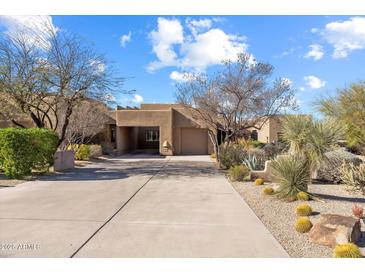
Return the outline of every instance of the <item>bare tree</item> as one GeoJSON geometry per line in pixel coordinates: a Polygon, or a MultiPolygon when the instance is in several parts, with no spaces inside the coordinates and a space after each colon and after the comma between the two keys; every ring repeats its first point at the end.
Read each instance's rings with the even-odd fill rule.
{"type": "Polygon", "coordinates": [[[67,144],[65,145],[80,144],[87,144],[91,142],[96,136],[104,130],[105,126],[111,119],[108,115],[109,108],[104,104],[98,101],[92,100],[83,100],[82,104],[80,104],[73,110],[73,114],[71,115],[69,125],[66,132],[65,140],[67,144]]]}
{"type": "Polygon", "coordinates": [[[244,54],[239,54],[236,62],[228,61],[223,61],[223,69],[217,72],[213,75],[187,75],[184,83],[177,85],[177,101],[190,109],[192,116],[202,125],[208,128],[209,134],[218,154],[218,144],[217,135],[218,131],[222,131],[225,136],[225,141],[228,142],[233,138],[244,131],[252,128],[259,129],[263,126],[269,117],[280,113],[289,108],[295,108],[294,92],[288,80],[280,78],[272,81],[273,66],[269,64],[254,61],[250,55],[244,54]]]}
{"type": "Polygon", "coordinates": [[[115,73],[102,55],[98,53],[82,39],[64,30],[59,31],[50,26],[46,26],[47,31],[38,37],[36,41],[31,43],[22,32],[12,36],[7,35],[1,38],[0,43],[0,89],[10,98],[9,103],[16,107],[21,112],[31,117],[37,127],[47,127],[59,133],[59,146],[64,142],[72,114],[76,107],[80,105],[84,99],[91,98],[95,100],[106,102],[113,98],[114,93],[121,89],[124,79],[120,77],[114,77],[115,73]]]}

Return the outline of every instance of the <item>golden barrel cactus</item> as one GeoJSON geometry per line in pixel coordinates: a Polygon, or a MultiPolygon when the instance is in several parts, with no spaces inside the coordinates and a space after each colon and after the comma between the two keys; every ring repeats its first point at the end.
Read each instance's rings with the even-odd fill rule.
{"type": "Polygon", "coordinates": [[[347,243],[343,244],[337,244],[334,249],[333,252],[333,257],[336,258],[361,258],[362,256],[358,246],[353,243],[347,243]]]}
{"type": "Polygon", "coordinates": [[[261,178],[257,178],[255,181],[255,185],[263,185],[264,184],[264,180],[261,178]]]}
{"type": "Polygon", "coordinates": [[[271,187],[265,187],[263,190],[263,194],[268,195],[272,195],[274,193],[274,189],[271,187]]]}
{"type": "Polygon", "coordinates": [[[313,225],[312,224],[308,217],[301,217],[299,218],[298,218],[295,224],[295,228],[297,232],[302,233],[304,233],[309,232],[313,225]]]}
{"type": "Polygon", "coordinates": [[[307,204],[299,204],[296,208],[296,214],[299,216],[307,216],[311,215],[312,211],[312,208],[307,204]]]}

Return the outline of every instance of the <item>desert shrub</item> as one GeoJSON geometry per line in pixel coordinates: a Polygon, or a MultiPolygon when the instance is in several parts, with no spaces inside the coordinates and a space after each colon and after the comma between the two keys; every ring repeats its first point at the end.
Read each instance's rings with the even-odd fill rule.
{"type": "Polygon", "coordinates": [[[247,153],[243,146],[239,144],[235,143],[231,143],[229,144],[222,144],[219,148],[219,162],[221,166],[222,167],[227,169],[233,166],[242,164],[243,160],[247,157],[247,153]]]}
{"type": "Polygon", "coordinates": [[[75,152],[74,155],[75,160],[89,160],[90,156],[90,146],[85,144],[74,144],[67,146],[66,150],[72,150],[75,152]]]}
{"type": "Polygon", "coordinates": [[[232,181],[243,181],[245,177],[246,177],[249,175],[250,171],[245,165],[238,165],[231,167],[229,170],[229,176],[232,181]]]}
{"type": "Polygon", "coordinates": [[[92,158],[97,158],[102,155],[102,147],[100,145],[92,144],[94,145],[89,145],[89,157],[92,158]]]}
{"type": "Polygon", "coordinates": [[[272,195],[274,193],[274,189],[271,187],[265,187],[262,192],[264,193],[262,194],[268,195],[272,195]]]}
{"type": "Polygon", "coordinates": [[[302,191],[300,192],[296,195],[296,197],[298,200],[307,201],[309,200],[309,196],[308,193],[302,191]]]}
{"type": "Polygon", "coordinates": [[[342,148],[336,150],[325,153],[325,158],[321,163],[317,171],[317,179],[320,180],[336,183],[335,184],[343,182],[341,178],[342,178],[341,174],[340,169],[343,163],[349,164],[358,165],[363,161],[355,155],[349,152],[342,148]]]}
{"type": "Polygon", "coordinates": [[[362,255],[358,246],[353,243],[346,243],[344,244],[337,244],[334,249],[333,252],[333,257],[336,258],[361,258],[362,256],[362,255]]]}
{"type": "Polygon", "coordinates": [[[296,199],[296,195],[300,192],[307,192],[308,186],[310,179],[310,173],[308,163],[305,159],[294,155],[281,155],[272,160],[272,166],[277,174],[275,174],[276,178],[274,178],[280,182],[280,187],[276,190],[276,194],[278,198],[284,198],[294,200],[296,199]]]}
{"type": "Polygon", "coordinates": [[[300,217],[296,220],[295,227],[296,231],[300,233],[304,233],[309,232],[313,225],[312,224],[308,217],[300,217]]]}
{"type": "Polygon", "coordinates": [[[261,148],[266,144],[257,140],[255,140],[251,138],[246,139],[244,138],[240,138],[235,142],[238,144],[242,147],[247,150],[251,148],[261,148]]]}
{"type": "Polygon", "coordinates": [[[312,211],[312,208],[307,204],[301,204],[296,207],[296,214],[299,216],[307,216],[311,215],[312,211]]]}
{"type": "Polygon", "coordinates": [[[268,160],[273,159],[280,154],[284,154],[287,150],[287,145],[281,142],[276,142],[278,143],[269,143],[265,145],[262,149],[263,150],[265,154],[265,158],[268,160]]]}
{"type": "Polygon", "coordinates": [[[264,184],[264,180],[261,178],[257,178],[254,183],[256,183],[254,184],[258,186],[259,185],[263,185],[264,184]]]}
{"type": "Polygon", "coordinates": [[[261,142],[257,140],[252,139],[248,139],[247,142],[248,146],[254,148],[260,148],[264,147],[265,143],[261,142]]]}
{"type": "Polygon", "coordinates": [[[32,169],[38,169],[43,171],[51,165],[53,161],[53,156],[57,148],[58,138],[54,132],[46,129],[40,129],[36,128],[30,129],[8,128],[0,130],[0,165],[4,171],[6,176],[13,178],[21,178],[27,175],[31,175],[32,169]]]}
{"type": "Polygon", "coordinates": [[[351,163],[349,164],[343,164],[340,168],[340,179],[347,185],[351,188],[356,191],[360,191],[364,196],[365,194],[365,163],[363,163],[358,166],[355,165],[351,163]]]}

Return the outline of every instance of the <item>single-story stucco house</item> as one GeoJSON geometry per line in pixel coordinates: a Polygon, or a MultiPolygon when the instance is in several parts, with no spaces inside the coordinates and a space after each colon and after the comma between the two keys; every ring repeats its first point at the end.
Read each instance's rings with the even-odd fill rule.
{"type": "MultiPolygon", "coordinates": [[[[162,155],[201,155],[213,153],[213,145],[208,135],[207,129],[202,127],[191,117],[190,112],[181,105],[173,104],[141,104],[140,108],[120,107],[111,112],[111,116],[115,118],[115,123],[107,124],[106,135],[107,140],[113,144],[119,154],[126,153],[137,150],[146,150],[159,152],[162,155]]],[[[278,117],[270,117],[260,130],[251,130],[251,137],[265,143],[277,142],[280,134],[280,123],[278,117]]]]}

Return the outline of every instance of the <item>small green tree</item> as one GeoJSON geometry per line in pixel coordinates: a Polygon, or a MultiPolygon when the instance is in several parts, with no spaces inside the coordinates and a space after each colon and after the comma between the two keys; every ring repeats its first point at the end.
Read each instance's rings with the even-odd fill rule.
{"type": "Polygon", "coordinates": [[[320,100],[318,104],[320,111],[326,116],[334,119],[343,126],[346,131],[346,136],[349,146],[358,145],[365,146],[365,80],[360,82],[351,84],[350,87],[339,90],[337,96],[320,100]]]}

